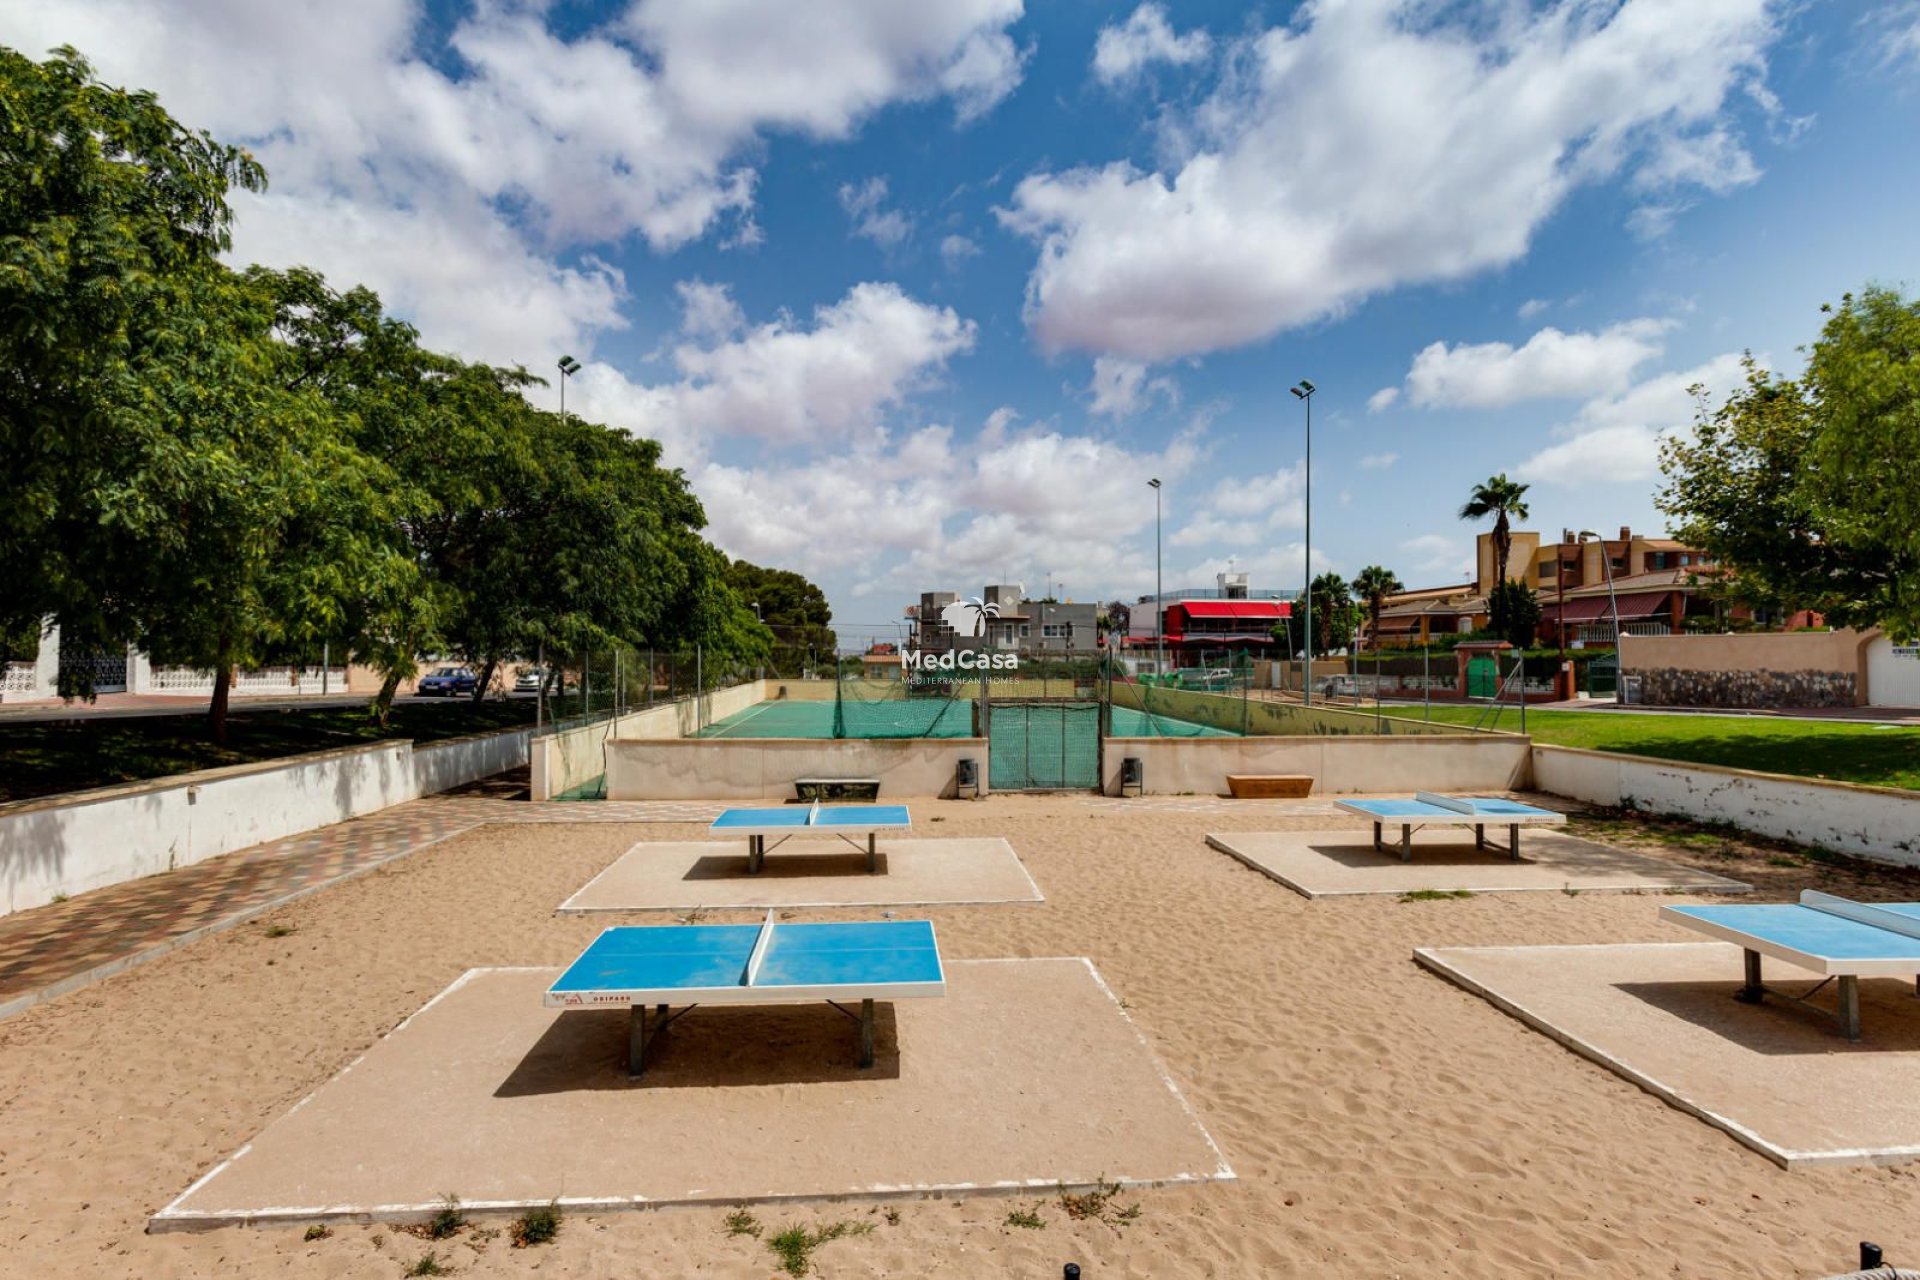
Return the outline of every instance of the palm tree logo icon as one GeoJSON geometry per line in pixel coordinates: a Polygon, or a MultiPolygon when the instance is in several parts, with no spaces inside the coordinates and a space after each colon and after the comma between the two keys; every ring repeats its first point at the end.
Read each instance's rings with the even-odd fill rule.
{"type": "Polygon", "coordinates": [[[999,604],[983,602],[979,597],[971,597],[948,604],[941,612],[942,622],[956,634],[976,637],[985,635],[988,619],[999,616],[1000,608],[999,604]]]}

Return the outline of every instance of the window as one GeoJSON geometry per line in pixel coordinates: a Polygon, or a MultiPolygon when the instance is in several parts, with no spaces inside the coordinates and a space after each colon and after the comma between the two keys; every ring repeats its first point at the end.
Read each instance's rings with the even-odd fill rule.
{"type": "Polygon", "coordinates": [[[1669,555],[1665,552],[1649,552],[1646,558],[1646,567],[1651,570],[1664,570],[1670,567],[1668,563],[1669,555]]]}
{"type": "Polygon", "coordinates": [[[1048,639],[1064,639],[1070,637],[1071,629],[1071,624],[1042,624],[1042,637],[1048,639]]]}
{"type": "Polygon", "coordinates": [[[1022,623],[1019,627],[1019,634],[1022,639],[1030,637],[1030,624],[1022,623]]]}
{"type": "Polygon", "coordinates": [[[1556,570],[1557,566],[1555,562],[1542,562],[1539,567],[1539,578],[1544,581],[1553,579],[1556,575],[1556,570]]]}

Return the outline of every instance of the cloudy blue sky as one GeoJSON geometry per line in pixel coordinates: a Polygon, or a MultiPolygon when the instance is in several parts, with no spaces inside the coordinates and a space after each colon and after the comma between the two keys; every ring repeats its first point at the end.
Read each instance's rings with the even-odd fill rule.
{"type": "Polygon", "coordinates": [[[1531,482],[1536,527],[1656,527],[1657,439],[1691,419],[1690,384],[1728,388],[1743,348],[1795,370],[1824,300],[1871,280],[1912,287],[1920,273],[1920,3],[1735,0],[1324,0],[1299,5],[990,0],[638,0],[634,3],[182,0],[0,0],[0,41],[33,52],[73,43],[112,81],[156,89],[179,117],[257,150],[273,188],[240,200],[236,256],[371,284],[436,346],[549,374],[563,351],[583,359],[568,408],[662,439],[708,505],[713,539],[732,554],[800,570],[826,585],[846,634],[885,634],[917,591],[1056,579],[1073,598],[1131,596],[1153,585],[1152,475],[1164,478],[1167,582],[1205,583],[1231,560],[1263,586],[1297,585],[1305,568],[1303,417],[1287,386],[1315,381],[1312,557],[1317,571],[1385,563],[1411,584],[1457,580],[1470,561],[1472,530],[1454,517],[1469,484],[1501,469],[1531,482]]]}

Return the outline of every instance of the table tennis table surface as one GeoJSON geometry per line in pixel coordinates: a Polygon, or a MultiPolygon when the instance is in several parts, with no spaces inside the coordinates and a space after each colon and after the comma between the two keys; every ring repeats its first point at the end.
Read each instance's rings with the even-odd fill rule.
{"type": "Polygon", "coordinates": [[[1564,821],[1564,814],[1504,798],[1488,797],[1458,797],[1459,802],[1473,804],[1472,811],[1452,809],[1417,799],[1341,800],[1335,802],[1338,808],[1384,821],[1401,821],[1498,824],[1531,821],[1564,821]]]}
{"type": "Polygon", "coordinates": [[[747,834],[770,833],[795,833],[810,829],[832,832],[864,831],[911,827],[908,807],[903,805],[823,805],[814,807],[794,806],[727,809],[711,824],[709,830],[716,833],[747,834]]]}
{"type": "Polygon", "coordinates": [[[1821,908],[1815,903],[1835,901],[1829,897],[1808,892],[1801,903],[1662,906],[1661,915],[1672,922],[1775,956],[1820,974],[1871,976],[1905,976],[1920,971],[1920,924],[1920,903],[1845,904],[1870,908],[1865,914],[1882,912],[1914,932],[1904,933],[1821,908]]]}
{"type": "Polygon", "coordinates": [[[764,1003],[821,999],[840,994],[882,999],[941,994],[945,977],[931,921],[774,923],[755,925],[624,926],[605,929],[551,986],[544,1002],[550,1006],[674,1003],[764,1003]],[[748,984],[748,969],[764,929],[768,939],[748,984]]]}

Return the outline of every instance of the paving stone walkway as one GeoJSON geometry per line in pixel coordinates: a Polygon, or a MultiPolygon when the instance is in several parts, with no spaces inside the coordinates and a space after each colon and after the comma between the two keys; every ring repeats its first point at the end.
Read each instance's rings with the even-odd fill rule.
{"type": "Polygon", "coordinates": [[[709,822],[725,807],[716,803],[668,802],[532,803],[479,794],[432,796],[363,817],[211,859],[184,868],[92,891],[64,902],[0,917],[0,1018],[151,959],[195,939],[241,923],[272,908],[484,824],[572,822],[709,822]]]}

